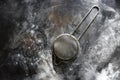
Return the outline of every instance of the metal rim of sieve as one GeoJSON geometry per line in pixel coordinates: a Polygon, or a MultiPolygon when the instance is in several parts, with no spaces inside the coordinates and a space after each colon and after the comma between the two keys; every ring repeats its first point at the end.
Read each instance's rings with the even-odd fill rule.
{"type": "Polygon", "coordinates": [[[79,52],[80,45],[79,42],[76,37],[70,34],[65,33],[67,34],[62,34],[56,37],[53,43],[52,47],[52,51],[55,56],[60,59],[64,61],[68,61],[75,58],[79,52]],[[58,55],[57,54],[54,49],[54,45],[57,40],[62,37],[64,36],[68,36],[74,40],[77,45],[75,46],[77,46],[77,50],[75,54],[73,56],[68,59],[69,58],[64,58],[58,55]]]}

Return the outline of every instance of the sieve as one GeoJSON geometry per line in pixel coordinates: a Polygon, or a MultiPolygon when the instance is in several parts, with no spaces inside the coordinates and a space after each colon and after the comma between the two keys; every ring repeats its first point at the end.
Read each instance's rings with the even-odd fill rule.
{"type": "Polygon", "coordinates": [[[56,37],[52,44],[52,48],[53,62],[54,65],[58,65],[63,62],[63,63],[67,63],[73,61],[77,58],[77,56],[80,51],[80,45],[79,41],[83,36],[89,28],[92,23],[93,23],[99,12],[99,7],[97,6],[93,6],[87,13],[79,23],[76,27],[74,31],[69,34],[67,33],[61,34],[56,37]],[[97,10],[97,11],[94,16],[93,19],[89,22],[85,28],[77,38],[75,35],[75,34],[80,27],[90,14],[94,8],[95,9],[97,10]]]}

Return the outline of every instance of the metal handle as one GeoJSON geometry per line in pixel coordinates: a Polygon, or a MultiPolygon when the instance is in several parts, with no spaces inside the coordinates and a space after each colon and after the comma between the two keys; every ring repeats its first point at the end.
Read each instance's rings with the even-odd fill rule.
{"type": "Polygon", "coordinates": [[[71,34],[71,35],[75,35],[74,34],[77,30],[82,24],[88,16],[92,11],[94,8],[97,9],[98,12],[96,13],[94,18],[93,19],[87,26],[83,31],[79,37],[78,36],[78,40],[80,40],[88,29],[93,22],[97,16],[99,12],[99,7],[97,6],[93,6],[83,18],[81,22],[79,23],[75,29],[71,34]]]}

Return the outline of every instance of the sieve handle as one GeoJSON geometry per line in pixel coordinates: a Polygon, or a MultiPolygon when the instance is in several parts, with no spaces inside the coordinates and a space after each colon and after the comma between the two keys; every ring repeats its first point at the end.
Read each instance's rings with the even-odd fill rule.
{"type": "Polygon", "coordinates": [[[99,7],[97,6],[93,6],[83,18],[81,22],[77,25],[75,29],[71,34],[72,35],[76,34],[75,33],[86,19],[92,11],[93,9],[97,9],[97,14],[96,12],[95,16],[91,22],[90,20],[90,22],[86,27],[81,34],[77,39],[80,40],[88,29],[89,29],[90,26],[93,22],[97,16],[99,12],[99,7]]]}

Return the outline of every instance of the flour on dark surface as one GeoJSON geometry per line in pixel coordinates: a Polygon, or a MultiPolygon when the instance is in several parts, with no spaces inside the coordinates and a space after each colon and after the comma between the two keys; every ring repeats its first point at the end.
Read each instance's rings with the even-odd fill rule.
{"type": "MultiPolygon", "coordinates": [[[[119,58],[120,48],[120,10],[120,0],[92,0],[94,1],[86,0],[19,0],[21,1],[15,0],[1,0],[0,3],[0,52],[3,56],[1,57],[0,66],[0,79],[3,80],[119,80],[120,78],[119,62],[120,62],[119,58]],[[87,32],[84,36],[80,41],[80,53],[75,61],[68,64],[61,65],[59,66],[53,65],[52,56],[51,45],[56,36],[63,33],[71,33],[87,12],[91,9],[93,5],[99,6],[100,10],[99,14],[87,32]]],[[[78,31],[78,36],[84,28],[83,25],[78,31]]],[[[87,24],[94,14],[92,14],[85,23],[87,24]]]]}

